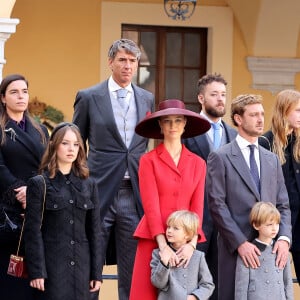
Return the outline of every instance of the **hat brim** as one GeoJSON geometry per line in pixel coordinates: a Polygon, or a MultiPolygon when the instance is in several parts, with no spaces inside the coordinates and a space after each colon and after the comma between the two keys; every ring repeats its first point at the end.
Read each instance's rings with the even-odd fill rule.
{"type": "Polygon", "coordinates": [[[182,115],[186,117],[187,121],[184,131],[181,138],[187,138],[192,137],[203,134],[209,130],[211,126],[209,122],[198,114],[194,112],[185,109],[175,108],[169,108],[159,111],[155,112],[150,115],[146,117],[139,123],[136,125],[135,132],[140,135],[147,138],[158,139],[163,139],[164,137],[162,133],[161,134],[161,129],[158,121],[160,117],[170,115],[182,115]]]}

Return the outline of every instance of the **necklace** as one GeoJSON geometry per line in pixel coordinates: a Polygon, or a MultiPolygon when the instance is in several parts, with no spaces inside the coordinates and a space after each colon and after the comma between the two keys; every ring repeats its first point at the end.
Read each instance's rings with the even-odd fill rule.
{"type": "Polygon", "coordinates": [[[171,154],[171,156],[174,160],[175,159],[180,156],[182,150],[180,149],[179,151],[174,154],[171,154]]]}
{"type": "Polygon", "coordinates": [[[173,160],[177,167],[179,161],[182,150],[182,146],[179,151],[178,150],[175,154],[171,154],[170,152],[170,154],[173,160]]]}

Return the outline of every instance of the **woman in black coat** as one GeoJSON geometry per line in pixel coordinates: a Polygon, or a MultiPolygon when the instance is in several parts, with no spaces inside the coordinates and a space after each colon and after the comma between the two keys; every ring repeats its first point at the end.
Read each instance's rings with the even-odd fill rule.
{"type": "Polygon", "coordinates": [[[92,293],[98,293],[100,286],[101,273],[100,238],[100,205],[94,181],[88,177],[89,173],[86,163],[83,143],[77,126],[70,123],[61,123],[53,131],[41,165],[42,174],[31,178],[28,183],[27,196],[28,201],[24,229],[25,249],[27,264],[31,286],[35,288],[36,299],[67,300],[89,300],[92,293]],[[44,203],[44,194],[45,188],[44,179],[46,184],[46,195],[44,203]]]}
{"type": "Polygon", "coordinates": [[[258,139],[260,144],[278,155],[281,163],[289,198],[289,202],[291,211],[292,233],[293,237],[291,251],[295,270],[298,281],[300,284],[300,92],[293,90],[283,90],[277,95],[273,114],[271,130],[267,132],[261,137],[258,139]]]}
{"type": "Polygon", "coordinates": [[[7,271],[9,260],[9,256],[16,253],[23,218],[24,210],[26,206],[26,188],[28,179],[38,173],[38,170],[48,137],[48,130],[42,125],[40,125],[30,117],[27,109],[29,100],[28,87],[28,82],[22,75],[14,74],[8,76],[3,79],[0,85],[0,190],[0,293],[0,298],[4,300],[18,300],[22,299],[31,300],[32,291],[27,280],[17,278],[7,275],[7,271]]]}

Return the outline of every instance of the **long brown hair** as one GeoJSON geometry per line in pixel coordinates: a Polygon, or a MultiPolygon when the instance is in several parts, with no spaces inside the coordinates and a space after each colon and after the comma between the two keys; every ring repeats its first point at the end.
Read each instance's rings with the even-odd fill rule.
{"type": "MultiPolygon", "coordinates": [[[[277,94],[271,123],[271,129],[274,136],[272,148],[273,152],[277,154],[280,160],[281,164],[283,164],[286,162],[285,153],[285,149],[288,143],[288,136],[290,129],[287,117],[289,113],[293,110],[300,100],[300,92],[295,90],[283,90],[277,94]]],[[[294,158],[298,163],[300,160],[300,128],[298,129],[294,129],[293,132],[296,140],[295,141],[293,149],[293,154],[294,158]]]]}
{"type": "MultiPolygon", "coordinates": [[[[3,102],[2,103],[2,98],[5,97],[6,91],[9,85],[13,82],[19,80],[21,80],[25,82],[28,89],[28,82],[24,76],[19,74],[14,74],[4,77],[0,85],[0,126],[1,138],[0,145],[4,144],[6,140],[5,127],[9,119],[10,119],[5,106],[3,102]]],[[[34,126],[39,133],[41,137],[41,140],[42,144],[46,144],[46,137],[41,127],[30,115],[28,111],[28,109],[24,110],[24,115],[29,122],[34,126]]]]}
{"type": "Polygon", "coordinates": [[[48,144],[45,152],[42,159],[40,167],[40,173],[42,173],[46,170],[48,170],[50,174],[49,178],[54,178],[57,173],[59,169],[57,161],[57,151],[58,147],[61,143],[67,131],[70,130],[75,133],[77,139],[79,144],[79,149],[78,154],[76,159],[72,165],[72,170],[76,176],[84,179],[89,176],[89,170],[86,163],[86,156],[83,143],[80,132],[77,126],[72,123],[64,122],[57,125],[53,130],[48,144]]]}

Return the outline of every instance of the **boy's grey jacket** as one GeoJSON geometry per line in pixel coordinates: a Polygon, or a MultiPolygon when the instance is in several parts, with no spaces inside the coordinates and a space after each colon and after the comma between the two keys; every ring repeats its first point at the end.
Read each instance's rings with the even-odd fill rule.
{"type": "Polygon", "coordinates": [[[195,296],[200,300],[204,300],[209,299],[214,289],[214,284],[206,262],[204,253],[195,249],[187,268],[179,267],[166,267],[160,260],[159,249],[155,249],[152,254],[151,267],[151,283],[158,288],[158,300],[186,300],[187,296],[191,294],[195,296]]]}
{"type": "Polygon", "coordinates": [[[293,286],[290,262],[289,259],[284,269],[280,269],[275,266],[276,254],[272,254],[272,246],[268,246],[255,240],[252,242],[261,250],[261,256],[259,256],[260,264],[261,264],[259,268],[255,269],[245,267],[245,266],[240,256],[237,257],[235,290],[235,299],[256,300],[294,300],[293,291],[293,286]]]}

